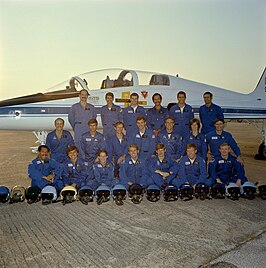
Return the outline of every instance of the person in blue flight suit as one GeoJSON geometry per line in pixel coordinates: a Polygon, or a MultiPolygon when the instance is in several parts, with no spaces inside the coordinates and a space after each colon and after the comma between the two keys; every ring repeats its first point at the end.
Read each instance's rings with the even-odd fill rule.
{"type": "Polygon", "coordinates": [[[107,150],[109,158],[114,164],[114,171],[115,177],[119,177],[119,171],[121,163],[125,160],[125,157],[127,153],[128,146],[130,145],[127,136],[123,134],[124,128],[124,123],[122,122],[117,122],[115,125],[115,135],[108,137],[106,142],[107,146],[107,150]]]}
{"type": "Polygon", "coordinates": [[[161,188],[163,185],[170,184],[173,179],[174,179],[177,173],[178,169],[178,163],[173,160],[165,155],[166,149],[164,145],[162,144],[157,144],[156,147],[156,156],[154,156],[148,160],[148,168],[152,179],[154,184],[161,188]]]}
{"type": "Polygon", "coordinates": [[[157,137],[157,143],[160,143],[165,145],[166,151],[166,155],[172,159],[178,162],[185,153],[182,136],[174,131],[174,125],[175,125],[173,117],[170,116],[166,118],[165,123],[166,129],[162,131],[160,131],[157,137]]]}
{"type": "Polygon", "coordinates": [[[146,125],[146,120],[144,116],[141,116],[137,117],[136,122],[138,128],[137,132],[134,133],[129,139],[129,143],[131,144],[135,144],[138,146],[139,152],[139,156],[145,159],[146,160],[152,156],[155,152],[156,142],[156,138],[152,131],[147,128],[146,125]]]}
{"type": "Polygon", "coordinates": [[[207,145],[205,137],[206,136],[199,132],[200,128],[200,121],[196,118],[192,119],[191,118],[189,125],[191,131],[189,136],[185,138],[184,143],[185,147],[187,143],[188,144],[195,144],[197,148],[197,154],[205,160],[207,159],[207,145]]]}
{"type": "Polygon", "coordinates": [[[49,133],[48,134],[46,140],[46,146],[48,146],[50,150],[51,154],[51,158],[55,159],[57,162],[62,163],[67,160],[67,157],[66,150],[69,146],[73,146],[74,145],[74,141],[72,136],[69,131],[63,129],[64,125],[64,120],[61,118],[57,118],[55,121],[55,130],[49,133]]]}
{"type": "Polygon", "coordinates": [[[163,107],[162,108],[161,102],[162,104],[162,98],[161,94],[157,93],[155,93],[154,95],[153,93],[152,99],[154,103],[155,104],[153,108],[150,108],[147,112],[147,127],[151,130],[152,130],[154,135],[157,136],[157,135],[160,131],[165,129],[165,120],[168,116],[168,112],[167,108],[163,107]]]}
{"type": "Polygon", "coordinates": [[[220,154],[220,145],[225,142],[229,144],[236,156],[238,161],[243,165],[243,161],[241,157],[241,154],[240,149],[232,135],[230,133],[223,130],[224,126],[224,120],[222,119],[216,119],[214,123],[215,127],[215,130],[208,133],[207,133],[206,137],[206,141],[209,147],[210,152],[213,158],[218,157],[220,154]]]}
{"type": "Polygon", "coordinates": [[[138,105],[139,95],[136,93],[132,93],[130,96],[130,106],[127,107],[123,109],[123,119],[124,125],[126,132],[127,136],[129,137],[134,134],[137,130],[136,119],[138,116],[142,116],[146,117],[146,112],[143,106],[138,105]]]}
{"type": "Polygon", "coordinates": [[[185,156],[180,160],[179,164],[178,177],[174,179],[173,178],[172,184],[177,187],[179,188],[182,184],[190,184],[194,186],[199,183],[204,183],[208,186],[211,186],[212,182],[207,177],[206,163],[204,159],[197,155],[197,149],[195,144],[187,144],[186,147],[186,156],[185,156]]]}
{"type": "Polygon", "coordinates": [[[75,144],[81,153],[81,135],[88,131],[88,127],[87,125],[89,120],[92,119],[96,119],[97,114],[96,111],[95,107],[91,104],[87,103],[87,101],[89,94],[87,90],[83,89],[82,89],[79,94],[80,102],[73,104],[69,111],[68,118],[68,120],[74,132],[74,138],[75,144]]]}
{"type": "Polygon", "coordinates": [[[108,158],[108,154],[106,150],[100,150],[97,155],[98,157],[98,161],[94,163],[93,168],[94,176],[96,184],[96,193],[99,186],[107,186],[111,193],[112,186],[113,187],[118,183],[118,179],[114,179],[114,167],[112,163],[108,158]]]}
{"type": "Polygon", "coordinates": [[[86,185],[87,186],[91,186],[92,182],[93,174],[89,174],[87,170],[88,168],[88,163],[84,161],[80,156],[79,158],[79,152],[77,147],[75,146],[71,146],[67,148],[66,152],[68,156],[68,158],[63,164],[63,168],[62,177],[64,185],[72,185],[78,189],[78,190],[82,187],[86,185]]]}
{"type": "Polygon", "coordinates": [[[115,134],[115,130],[114,127],[115,123],[123,120],[122,109],[120,106],[114,104],[113,102],[114,98],[114,94],[110,92],[109,92],[105,94],[105,99],[107,103],[105,106],[101,107],[100,112],[101,116],[101,120],[103,128],[103,134],[106,138],[111,136],[115,134]]]}
{"type": "Polygon", "coordinates": [[[214,95],[210,92],[205,92],[203,95],[204,100],[205,104],[201,106],[199,110],[199,114],[202,125],[201,133],[205,135],[207,133],[215,130],[214,121],[219,118],[219,119],[223,119],[224,117],[223,112],[220,106],[217,105],[212,102],[213,96],[214,95]]]}
{"type": "Polygon", "coordinates": [[[105,137],[99,132],[97,130],[98,123],[96,119],[91,119],[88,121],[89,131],[83,134],[81,138],[81,147],[84,154],[82,156],[87,163],[88,161],[88,173],[93,172],[93,165],[97,157],[97,155],[98,151],[102,149],[106,149],[106,144],[105,137]]]}
{"type": "Polygon", "coordinates": [[[40,145],[38,148],[38,156],[29,164],[28,169],[28,174],[31,180],[32,180],[31,185],[32,186],[36,186],[41,189],[43,189],[46,185],[50,185],[54,186],[59,192],[63,187],[63,182],[61,177],[62,171],[61,164],[60,164],[56,161],[53,159],[49,158],[50,152],[49,148],[45,145],[40,145]]]}
{"type": "Polygon", "coordinates": [[[152,184],[152,182],[149,178],[148,170],[147,165],[145,159],[139,157],[139,153],[138,146],[135,144],[131,144],[128,148],[128,152],[129,156],[127,156],[125,160],[122,163],[120,167],[120,184],[122,184],[128,191],[130,184],[131,186],[134,182],[135,183],[139,184],[145,188],[150,184],[152,184]]]}
{"type": "Polygon", "coordinates": [[[174,130],[184,138],[186,138],[189,134],[190,130],[189,129],[189,122],[193,117],[194,119],[194,113],[192,107],[185,102],[186,100],[186,93],[182,91],[177,92],[177,97],[178,103],[174,105],[170,108],[169,115],[173,117],[175,121],[175,125],[174,130]]]}
{"type": "Polygon", "coordinates": [[[230,183],[235,183],[239,186],[240,186],[245,182],[247,181],[243,165],[240,164],[234,156],[230,154],[230,147],[228,143],[223,143],[219,146],[220,150],[220,155],[216,157],[209,164],[209,176],[213,183],[222,183],[226,185],[230,183]]]}

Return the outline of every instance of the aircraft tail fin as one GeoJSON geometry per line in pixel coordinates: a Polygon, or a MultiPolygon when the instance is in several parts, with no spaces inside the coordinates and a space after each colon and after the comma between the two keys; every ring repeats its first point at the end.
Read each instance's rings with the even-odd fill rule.
{"type": "Polygon", "coordinates": [[[264,70],[256,87],[252,93],[253,94],[254,94],[258,97],[256,98],[265,99],[266,97],[266,68],[264,68],[264,70]]]}

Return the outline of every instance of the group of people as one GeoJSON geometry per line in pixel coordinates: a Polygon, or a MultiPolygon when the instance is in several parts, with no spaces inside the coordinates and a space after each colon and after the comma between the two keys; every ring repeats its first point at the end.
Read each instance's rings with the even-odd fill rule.
{"type": "Polygon", "coordinates": [[[215,184],[227,185],[234,182],[238,187],[247,182],[239,147],[232,135],[224,130],[224,117],[221,107],[212,102],[213,96],[211,92],[205,92],[203,96],[205,104],[200,107],[199,112],[200,120],[194,117],[193,108],[186,101],[186,93],[182,91],[177,93],[177,103],[168,109],[162,106],[162,96],[156,92],[152,97],[155,106],[147,110],[138,103],[139,97],[137,93],[131,93],[130,98],[130,106],[123,108],[114,104],[114,95],[110,92],[105,95],[106,104],[100,110],[103,133],[98,132],[98,126],[96,108],[88,102],[89,93],[83,89],[79,93],[80,101],[72,106],[69,111],[68,120],[74,131],[74,140],[70,132],[64,130],[64,120],[60,118],[55,119],[55,130],[48,134],[45,145],[38,146],[38,155],[29,165],[28,169],[31,185],[41,189],[48,185],[52,185],[59,191],[70,185],[79,190],[86,186],[96,194],[104,189],[112,194],[112,189],[129,190],[132,185],[137,185],[147,190],[163,190],[170,186],[177,189],[184,185],[190,185],[194,187],[200,183],[209,187],[215,184]]]}

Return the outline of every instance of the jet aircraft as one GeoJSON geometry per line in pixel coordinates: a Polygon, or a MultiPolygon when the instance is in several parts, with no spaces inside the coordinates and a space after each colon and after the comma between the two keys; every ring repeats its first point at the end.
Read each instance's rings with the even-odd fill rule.
{"type": "Polygon", "coordinates": [[[69,109],[74,103],[79,102],[79,91],[84,88],[90,92],[89,102],[99,108],[106,104],[104,95],[108,92],[112,92],[115,97],[115,104],[125,107],[129,105],[129,95],[134,92],[139,93],[140,99],[139,103],[146,108],[153,107],[152,96],[156,91],[163,96],[163,105],[169,107],[172,103],[176,103],[176,96],[178,91],[182,90],[186,92],[187,96],[187,101],[194,109],[195,114],[198,115],[199,108],[203,103],[203,93],[210,90],[214,95],[214,102],[222,107],[224,113],[225,119],[230,119],[247,120],[253,123],[258,120],[262,120],[262,142],[259,147],[259,154],[266,159],[266,148],[265,144],[266,136],[266,68],[265,68],[257,85],[253,92],[246,94],[239,93],[221,88],[189,80],[176,76],[154,72],[147,72],[132,70],[114,68],[116,69],[107,69],[90,72],[75,76],[68,80],[40,93],[0,101],[0,125],[2,130],[32,130],[40,143],[44,143],[48,131],[54,129],[54,120],[59,117],[65,119],[65,129],[71,129],[67,119],[69,109]]]}

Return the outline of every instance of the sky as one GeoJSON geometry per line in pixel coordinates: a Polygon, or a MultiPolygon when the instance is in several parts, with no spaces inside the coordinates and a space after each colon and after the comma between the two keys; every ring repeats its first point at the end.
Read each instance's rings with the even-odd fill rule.
{"type": "Polygon", "coordinates": [[[117,67],[166,73],[174,75],[178,73],[180,77],[240,92],[247,93],[254,89],[266,65],[266,0],[260,0],[87,0],[45,0],[0,0],[0,100],[42,91],[68,79],[75,75],[95,70],[117,67]]]}

